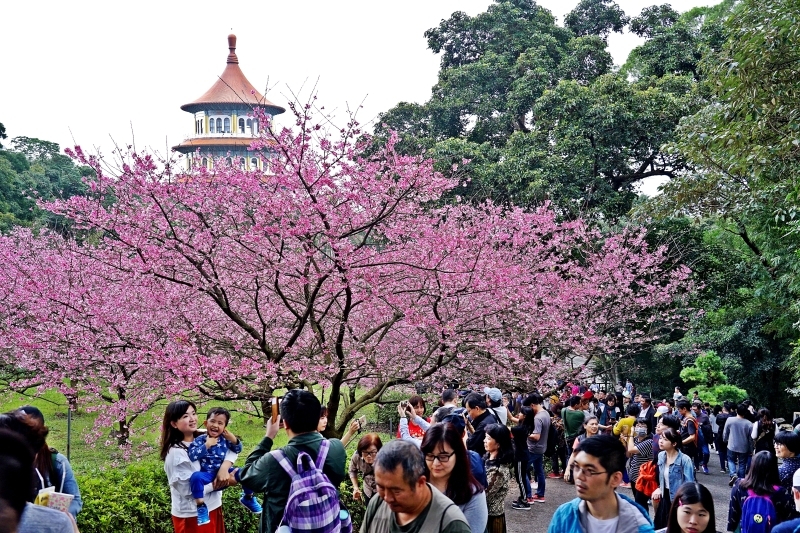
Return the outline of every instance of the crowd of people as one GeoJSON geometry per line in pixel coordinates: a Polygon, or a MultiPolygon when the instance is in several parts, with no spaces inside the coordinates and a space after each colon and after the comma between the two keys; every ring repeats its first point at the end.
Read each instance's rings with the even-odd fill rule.
{"type": "MultiPolygon", "coordinates": [[[[574,484],[576,498],[559,506],[550,519],[549,532],[640,533],[655,531],[698,533],[715,531],[715,508],[709,489],[697,481],[709,472],[712,449],[719,456],[720,470],[730,481],[727,531],[800,533],[800,419],[790,428],[778,428],[769,411],[746,403],[709,406],[697,396],[688,400],[677,388],[673,397],[657,400],[635,391],[630,381],[608,392],[597,386],[566,384],[553,395],[506,393],[490,386],[479,391],[444,390],[429,418],[425,399],[417,395],[397,404],[399,420],[396,437],[385,444],[377,433],[362,434],[348,463],[346,445],[361,433],[365,420],[355,420],[341,440],[324,438],[328,412],[309,391],[291,390],[281,400],[275,416],[266,422],[266,435],[238,469],[235,465],[243,443],[227,429],[232,414],[220,406],[209,410],[200,432],[196,404],[183,399],[169,403],[163,418],[160,453],[169,484],[175,533],[225,533],[221,489],[240,484],[240,503],[260,518],[260,532],[288,533],[294,530],[348,533],[353,527],[336,488],[349,477],[354,500],[366,506],[361,533],[506,533],[506,512],[525,512],[546,500],[547,481],[574,484]],[[283,429],[289,443],[273,450],[275,437],[283,429]],[[630,498],[617,489],[630,488],[630,498]],[[507,506],[508,493],[517,497],[507,506]]],[[[48,432],[41,410],[27,406],[0,416],[0,524],[0,532],[74,532],[83,501],[68,460],[45,443],[48,432]],[[62,512],[31,503],[42,489],[73,495],[69,508],[62,512]],[[22,486],[9,479],[26,479],[22,486]]]]}

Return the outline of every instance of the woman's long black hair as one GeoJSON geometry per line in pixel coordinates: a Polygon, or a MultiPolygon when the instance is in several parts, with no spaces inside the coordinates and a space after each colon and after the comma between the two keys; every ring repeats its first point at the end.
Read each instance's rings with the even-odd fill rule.
{"type": "MultiPolygon", "coordinates": [[[[457,505],[462,505],[468,502],[475,494],[483,491],[483,487],[475,478],[472,473],[470,460],[460,432],[453,424],[438,423],[429,427],[425,434],[420,447],[424,454],[435,454],[440,443],[448,443],[455,453],[451,459],[457,461],[448,480],[445,495],[457,505]]],[[[426,460],[426,477],[430,480],[430,471],[426,460]]]]}
{"type": "Polygon", "coordinates": [[[760,451],[753,456],[750,467],[744,479],[740,483],[740,488],[745,489],[752,489],[756,494],[763,495],[767,495],[773,492],[776,486],[780,486],[780,480],[777,460],[776,456],[767,451],[760,451]]]}
{"type": "Polygon", "coordinates": [[[678,509],[683,505],[689,505],[700,503],[706,510],[709,514],[709,521],[705,531],[712,533],[716,532],[716,523],[713,498],[708,488],[703,485],[696,482],[686,482],[679,487],[672,500],[666,533],[682,533],[677,517],[678,509]]]}
{"type": "Polygon", "coordinates": [[[514,463],[514,452],[511,438],[511,434],[509,430],[505,425],[499,424],[492,424],[486,428],[485,432],[498,443],[499,447],[497,458],[497,464],[510,464],[514,463]]]}
{"type": "Polygon", "coordinates": [[[163,462],[166,458],[170,448],[175,445],[182,445],[184,435],[176,428],[172,426],[171,422],[176,422],[188,411],[189,407],[193,407],[197,413],[196,405],[192,402],[187,400],[177,400],[169,403],[165,410],[162,426],[160,456],[163,462]]]}

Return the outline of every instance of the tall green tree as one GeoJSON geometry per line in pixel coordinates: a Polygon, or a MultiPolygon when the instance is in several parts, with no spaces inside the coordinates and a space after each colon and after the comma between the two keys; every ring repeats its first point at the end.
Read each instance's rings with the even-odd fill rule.
{"type": "Polygon", "coordinates": [[[695,112],[705,101],[692,74],[684,71],[638,76],[633,82],[627,73],[615,73],[605,38],[610,32],[623,30],[629,17],[611,0],[583,0],[567,17],[566,27],[559,27],[551,13],[529,0],[498,0],[475,18],[458,12],[425,33],[431,50],[442,55],[439,79],[426,104],[401,103],[381,116],[375,132],[382,138],[390,128],[401,133],[401,150],[432,155],[443,173],[455,169],[465,181],[457,196],[473,201],[494,200],[526,206],[549,202],[566,218],[594,216],[605,221],[616,220],[632,207],[637,182],[651,176],[673,177],[687,169],[681,155],[664,153],[660,147],[670,141],[680,118],[695,112]]]}
{"type": "Polygon", "coordinates": [[[797,186],[800,169],[800,51],[800,30],[795,22],[800,4],[797,0],[743,0],[725,22],[723,31],[728,36],[718,51],[708,51],[699,65],[713,96],[707,105],[681,122],[674,142],[666,150],[684,156],[691,169],[671,181],[663,187],[663,194],[643,206],[643,215],[667,217],[687,214],[715,225],[714,237],[730,251],[732,266],[739,274],[726,289],[737,298],[733,299],[722,296],[685,339],[684,346],[712,347],[736,369],[728,374],[734,380],[748,379],[759,385],[766,384],[767,390],[758,393],[765,402],[790,386],[781,367],[783,363],[796,372],[800,353],[789,359],[790,341],[799,337],[795,326],[800,318],[800,261],[798,257],[800,242],[797,233],[797,186]]]}
{"type": "Polygon", "coordinates": [[[14,137],[11,142],[11,150],[0,150],[0,231],[6,231],[16,225],[46,225],[53,228],[60,228],[63,224],[63,220],[39,208],[36,203],[37,199],[50,200],[57,198],[66,198],[87,193],[83,179],[94,175],[89,167],[75,165],[69,157],[61,153],[57,143],[29,137],[14,137]]]}

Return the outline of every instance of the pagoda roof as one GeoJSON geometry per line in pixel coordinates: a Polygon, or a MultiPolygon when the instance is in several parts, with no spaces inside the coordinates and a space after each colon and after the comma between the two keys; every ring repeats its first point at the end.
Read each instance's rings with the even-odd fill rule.
{"type": "Polygon", "coordinates": [[[199,148],[202,151],[213,149],[231,149],[231,150],[244,148],[247,149],[258,138],[240,137],[204,137],[200,138],[191,138],[184,141],[171,149],[184,154],[196,152],[199,148]]]}
{"type": "Polygon", "coordinates": [[[266,112],[274,116],[285,112],[285,108],[272,103],[263,96],[247,79],[239,66],[238,58],[235,53],[236,45],[236,37],[233,33],[228,38],[229,53],[226,66],[223,72],[209,90],[193,102],[181,106],[182,111],[193,112],[206,110],[261,107],[265,108],[266,112]]]}

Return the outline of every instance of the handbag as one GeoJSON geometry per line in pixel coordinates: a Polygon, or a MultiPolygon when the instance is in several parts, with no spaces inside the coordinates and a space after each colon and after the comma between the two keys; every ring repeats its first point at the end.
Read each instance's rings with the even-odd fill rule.
{"type": "Polygon", "coordinates": [[[650,497],[654,491],[659,485],[656,476],[656,465],[652,461],[648,461],[640,466],[639,473],[635,486],[636,490],[644,494],[645,496],[650,497]]]}

